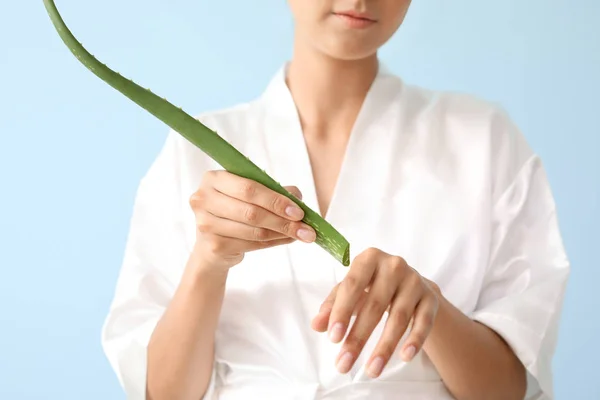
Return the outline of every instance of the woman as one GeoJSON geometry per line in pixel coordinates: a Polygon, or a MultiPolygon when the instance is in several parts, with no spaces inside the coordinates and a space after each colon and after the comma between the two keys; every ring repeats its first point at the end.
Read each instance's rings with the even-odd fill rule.
{"type": "Polygon", "coordinates": [[[125,257],[114,300],[103,331],[103,346],[129,398],[168,399],[515,399],[552,398],[551,362],[569,266],[561,241],[553,200],[540,160],[530,149],[521,134],[500,109],[468,96],[433,92],[407,84],[381,67],[376,53],[401,25],[411,1],[289,0],[296,24],[293,59],[284,65],[260,97],[251,102],[198,117],[282,183],[320,213],[349,240],[354,257],[348,269],[314,244],[315,231],[301,222],[303,215],[294,203],[260,185],[228,173],[176,133],[171,132],[162,151],[139,186],[125,257]]]}

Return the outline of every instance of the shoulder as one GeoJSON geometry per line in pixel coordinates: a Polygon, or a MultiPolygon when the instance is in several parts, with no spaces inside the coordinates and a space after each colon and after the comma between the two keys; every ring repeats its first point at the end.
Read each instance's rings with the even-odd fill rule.
{"type": "MultiPolygon", "coordinates": [[[[481,168],[488,171],[488,177],[494,186],[495,196],[511,183],[526,164],[538,158],[524,134],[505,108],[497,103],[472,94],[449,91],[433,90],[414,85],[403,84],[402,107],[406,107],[405,117],[414,128],[413,130],[427,139],[432,147],[443,147],[443,151],[455,159],[468,158],[477,160],[481,168]]],[[[477,165],[470,162],[471,166],[477,165]]]]}
{"type": "Polygon", "coordinates": [[[507,123],[510,119],[505,109],[499,104],[475,95],[456,91],[434,90],[412,84],[402,84],[402,97],[406,98],[405,102],[413,104],[413,112],[424,118],[444,123],[448,125],[457,124],[461,126],[471,127],[468,133],[480,135],[492,134],[491,128],[498,123],[507,123]]]}
{"type": "Polygon", "coordinates": [[[408,123],[421,125],[432,135],[436,135],[439,139],[442,134],[448,135],[447,139],[460,140],[517,141],[522,140],[523,136],[509,115],[505,108],[498,103],[473,94],[455,91],[437,90],[405,82],[398,78],[399,83],[396,87],[397,110],[408,123]]]}

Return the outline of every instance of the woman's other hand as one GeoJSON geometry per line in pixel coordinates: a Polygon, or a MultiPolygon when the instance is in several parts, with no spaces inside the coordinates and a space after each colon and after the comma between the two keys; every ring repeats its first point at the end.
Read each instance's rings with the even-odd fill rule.
{"type": "Polygon", "coordinates": [[[394,353],[399,342],[411,323],[411,330],[400,353],[403,360],[410,361],[421,349],[432,328],[438,309],[439,288],[433,283],[424,278],[400,257],[390,255],[376,249],[369,249],[356,257],[343,281],[336,286],[321,306],[319,313],[313,320],[313,329],[322,332],[328,331],[331,341],[338,344],[346,335],[351,317],[356,314],[356,319],[343,344],[336,361],[337,368],[342,373],[347,373],[352,367],[372,333],[386,311],[389,313],[383,332],[367,363],[367,374],[373,378],[378,377],[394,353]]]}
{"type": "MultiPolygon", "coordinates": [[[[299,240],[309,243],[314,241],[316,236],[315,231],[309,226],[301,222],[305,213],[290,199],[254,181],[237,176],[226,171],[209,171],[204,175],[200,187],[190,198],[190,203],[195,215],[197,231],[196,250],[208,265],[229,268],[241,262],[246,252],[273,247],[299,240]]],[[[301,194],[297,187],[286,187],[286,190],[301,199],[301,194]]]]}

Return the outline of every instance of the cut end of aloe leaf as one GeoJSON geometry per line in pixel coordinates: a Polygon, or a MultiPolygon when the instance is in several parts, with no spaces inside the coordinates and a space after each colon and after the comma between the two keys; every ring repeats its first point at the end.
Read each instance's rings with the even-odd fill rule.
{"type": "Polygon", "coordinates": [[[350,264],[350,247],[348,244],[345,249],[342,257],[340,261],[341,262],[343,266],[349,266],[350,264]]]}
{"type": "Polygon", "coordinates": [[[345,266],[348,266],[350,262],[350,247],[348,242],[340,235],[337,237],[333,237],[326,235],[318,234],[316,242],[328,252],[337,260],[345,266]]]}
{"type": "Polygon", "coordinates": [[[300,200],[288,192],[287,195],[301,207],[305,213],[303,221],[314,229],[317,236],[315,242],[317,244],[330,254],[339,262],[346,266],[350,265],[350,247],[349,243],[343,235],[339,232],[326,220],[300,200]]]}
{"type": "Polygon", "coordinates": [[[346,267],[350,265],[350,244],[344,241],[346,243],[343,243],[341,248],[337,251],[331,251],[330,254],[339,261],[342,265],[346,267]]]}

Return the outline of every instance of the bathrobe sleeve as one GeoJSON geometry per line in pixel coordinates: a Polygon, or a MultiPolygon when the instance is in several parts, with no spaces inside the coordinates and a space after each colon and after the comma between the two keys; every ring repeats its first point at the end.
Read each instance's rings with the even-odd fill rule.
{"type": "Polygon", "coordinates": [[[529,148],[520,133],[505,116],[500,116],[495,125],[496,144],[492,147],[497,154],[496,167],[495,193],[492,212],[492,244],[488,267],[476,310],[471,317],[491,328],[507,341],[527,369],[528,375],[528,399],[553,399],[552,358],[556,347],[559,322],[570,267],[562,242],[554,199],[541,161],[529,148]]]}
{"type": "MultiPolygon", "coordinates": [[[[158,156],[142,179],[136,193],[128,237],[113,299],[103,327],[101,340],[104,351],[128,399],[135,400],[146,398],[147,345],[154,329],[166,308],[176,289],[189,253],[184,232],[184,218],[193,218],[184,207],[190,203],[181,193],[181,166],[185,158],[181,149],[183,139],[171,131],[158,156]]],[[[214,372],[211,384],[205,398],[210,398],[214,383],[214,372]]]]}

